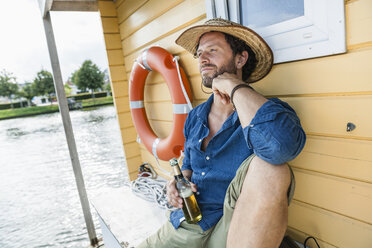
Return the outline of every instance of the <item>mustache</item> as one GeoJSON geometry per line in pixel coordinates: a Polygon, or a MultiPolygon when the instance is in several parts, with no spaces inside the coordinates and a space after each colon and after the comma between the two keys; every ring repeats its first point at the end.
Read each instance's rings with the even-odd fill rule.
{"type": "Polygon", "coordinates": [[[206,67],[218,67],[216,65],[212,64],[205,64],[201,66],[201,70],[202,69],[206,67]]]}

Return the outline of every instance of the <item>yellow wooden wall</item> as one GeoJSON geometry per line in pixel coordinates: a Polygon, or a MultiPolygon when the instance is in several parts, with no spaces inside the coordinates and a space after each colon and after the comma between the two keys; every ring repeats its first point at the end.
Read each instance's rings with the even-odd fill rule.
{"type": "MultiPolygon", "coordinates": [[[[347,54],[331,56],[275,65],[271,73],[263,80],[253,85],[256,90],[266,96],[274,96],[286,101],[297,111],[308,137],[307,144],[299,157],[289,163],[294,168],[297,184],[294,200],[290,207],[288,233],[302,242],[307,235],[315,236],[323,248],[372,248],[372,73],[372,5],[372,0],[345,0],[347,31],[347,54]],[[346,126],[349,121],[357,125],[353,132],[346,132],[346,126]]],[[[143,49],[153,45],[159,45],[181,58],[181,63],[191,83],[195,106],[206,100],[209,96],[200,90],[200,78],[197,63],[192,56],[176,45],[174,41],[179,34],[189,26],[204,22],[206,18],[204,0],[118,0],[114,3],[110,1],[99,1],[115,102],[128,166],[128,172],[132,180],[136,177],[138,166],[143,162],[149,162],[156,168],[156,163],[153,157],[144,147],[136,142],[137,135],[131,119],[128,101],[128,81],[133,62],[143,49]]],[[[163,79],[156,72],[152,72],[148,78],[145,90],[145,105],[151,125],[159,137],[166,137],[172,124],[172,108],[169,93],[163,79]]],[[[167,161],[161,161],[161,166],[170,171],[167,161]]],[[[161,175],[167,175],[158,170],[161,175]]]]}

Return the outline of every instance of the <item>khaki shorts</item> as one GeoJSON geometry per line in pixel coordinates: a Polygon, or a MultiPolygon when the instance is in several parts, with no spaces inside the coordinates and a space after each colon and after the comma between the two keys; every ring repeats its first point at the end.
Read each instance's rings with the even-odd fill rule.
{"type": "MultiPolygon", "coordinates": [[[[153,235],[149,237],[136,248],[185,248],[183,247],[192,248],[198,248],[202,247],[211,248],[222,248],[226,247],[226,243],[227,235],[235,206],[243,185],[244,180],[250,164],[255,155],[253,154],[242,163],[237,171],[236,175],[230,184],[227,190],[224,202],[223,216],[215,226],[204,232],[198,224],[190,224],[185,221],[182,222],[178,229],[175,229],[169,221],[165,224],[153,235]]],[[[289,204],[294,194],[295,182],[294,176],[291,168],[289,166],[291,174],[291,183],[288,190],[288,204],[289,204]]],[[[170,214],[168,211],[168,218],[170,214]]]]}

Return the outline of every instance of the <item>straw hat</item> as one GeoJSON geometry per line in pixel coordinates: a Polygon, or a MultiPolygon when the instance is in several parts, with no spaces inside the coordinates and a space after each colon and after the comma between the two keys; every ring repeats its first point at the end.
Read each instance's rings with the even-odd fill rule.
{"type": "Polygon", "coordinates": [[[252,50],[255,53],[257,61],[257,66],[256,67],[250,76],[246,81],[250,83],[256,82],[264,77],[268,74],[272,67],[273,63],[273,55],[272,51],[262,37],[252,30],[246,27],[231,21],[226,20],[218,18],[208,20],[202,25],[195,26],[190,28],[185,31],[177,38],[176,43],[194,55],[201,36],[205,33],[214,31],[226,33],[236,37],[240,39],[246,43],[252,50]]]}

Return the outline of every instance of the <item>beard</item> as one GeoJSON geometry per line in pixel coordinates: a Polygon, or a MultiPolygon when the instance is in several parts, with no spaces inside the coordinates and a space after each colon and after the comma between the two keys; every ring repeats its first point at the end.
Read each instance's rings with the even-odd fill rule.
{"type": "Polygon", "coordinates": [[[216,69],[212,76],[202,76],[202,83],[205,87],[210,88],[212,88],[213,79],[222,74],[226,72],[229,73],[236,74],[237,72],[237,68],[233,59],[231,59],[227,64],[222,66],[219,68],[217,68],[217,66],[213,64],[206,64],[201,67],[215,67],[216,69]]]}

